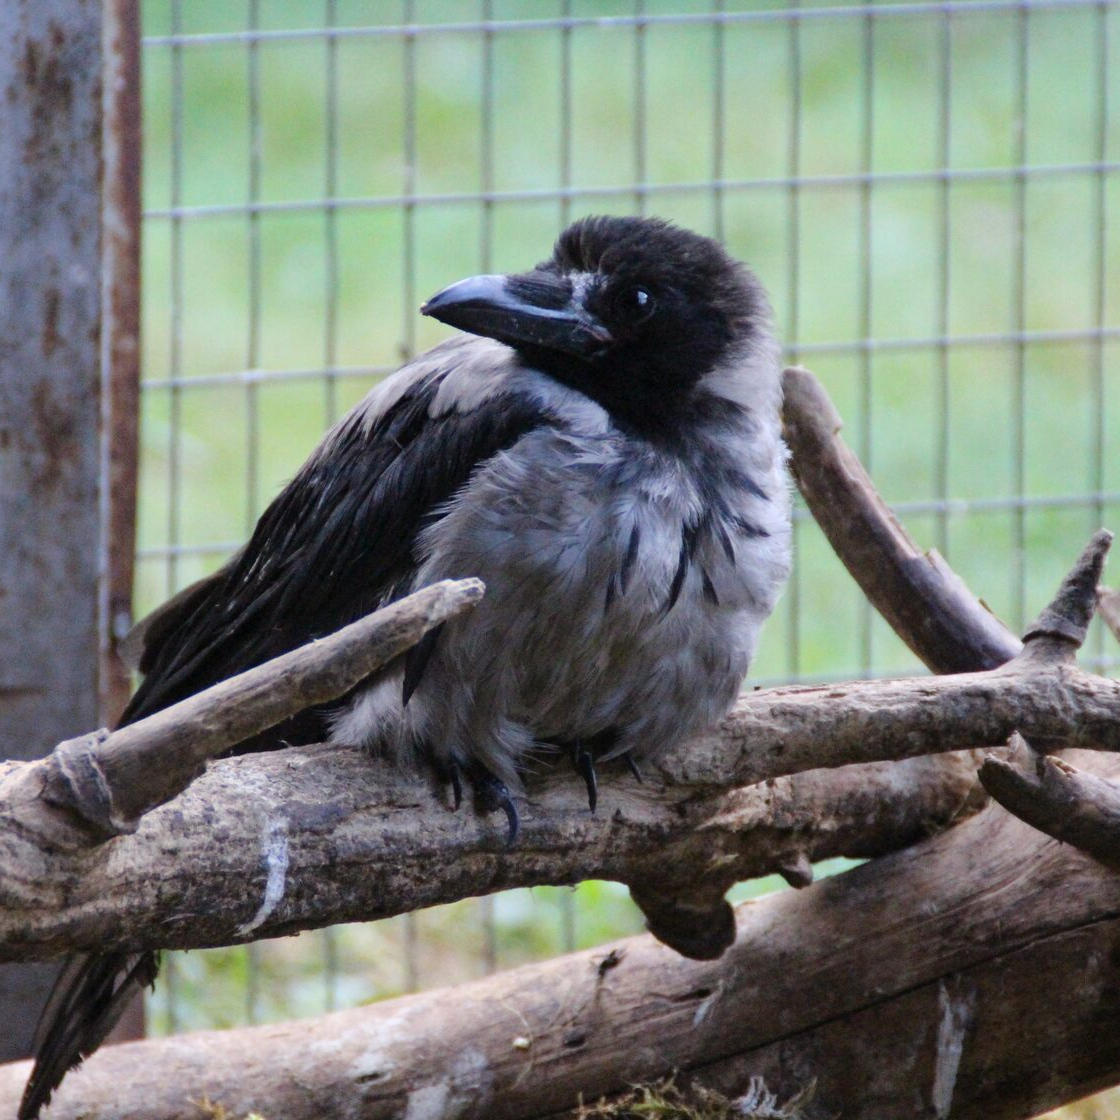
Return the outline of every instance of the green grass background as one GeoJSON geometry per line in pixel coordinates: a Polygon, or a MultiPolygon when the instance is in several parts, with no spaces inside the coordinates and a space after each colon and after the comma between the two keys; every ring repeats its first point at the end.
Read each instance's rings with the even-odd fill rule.
{"type": "MultiPolygon", "coordinates": [[[[444,328],[417,315],[419,302],[446,283],[481,270],[519,269],[543,257],[565,220],[587,212],[645,210],[722,237],[767,283],[783,338],[823,378],[847,422],[847,435],[920,543],[938,547],[995,611],[1016,627],[1041,606],[1091,529],[1120,520],[1120,338],[921,345],[861,351],[842,344],[1120,327],[1120,176],[1090,166],[1120,159],[1120,34],[1114,2],[1098,6],[1012,11],[880,15],[695,25],[370,35],[290,41],[145,48],[144,402],[137,609],[143,611],[220,562],[338,414],[366,392],[378,374],[443,336],[444,328]],[[311,204],[286,212],[168,215],[169,207],[239,207],[250,201],[311,204]],[[1020,165],[1066,168],[1050,175],[936,178],[938,168],[980,172],[1020,165]],[[911,174],[903,181],[827,181],[863,172],[911,174]],[[1019,494],[1054,502],[1018,511],[998,502],[1019,494]],[[585,192],[570,200],[531,197],[564,184],[585,192]],[[213,384],[212,377],[248,371],[288,374],[213,384]],[[564,55],[570,60],[570,122],[563,118],[564,55]],[[947,513],[904,505],[951,498],[947,513]],[[781,181],[793,172],[818,179],[795,190],[781,181]],[[497,201],[432,198],[496,191],[497,201]],[[723,49],[723,97],[717,100],[716,58],[723,49]]],[[[443,983],[638,930],[641,923],[620,886],[588,882],[574,891],[541,889],[235,950],[178,955],[150,1006],[156,1031],[289,1017],[443,983]]],[[[765,634],[755,680],[913,672],[915,660],[868,609],[811,522],[799,525],[796,579],[765,634]]],[[[144,0],[146,36],[325,26],[360,27],[549,18],[564,12],[562,0],[257,0],[144,0]]],[[[570,0],[573,16],[632,15],[635,0],[570,0]]],[[[645,0],[647,13],[704,13],[712,5],[691,0],[645,0]]],[[[1096,633],[1088,653],[1111,662],[1109,641],[1096,633]]],[[[767,10],[775,4],[726,2],[725,11],[767,10]]],[[[777,888],[770,879],[739,888],[740,897],[777,888]]]]}

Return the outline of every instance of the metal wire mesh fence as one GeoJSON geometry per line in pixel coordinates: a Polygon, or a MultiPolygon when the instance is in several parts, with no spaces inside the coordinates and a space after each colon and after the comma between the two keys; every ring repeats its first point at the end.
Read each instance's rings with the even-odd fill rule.
{"type": "MultiPolygon", "coordinates": [[[[144,416],[138,603],[141,610],[214,567],[245,537],[259,512],[336,416],[406,357],[436,341],[442,328],[416,315],[421,299],[461,275],[531,265],[571,217],[599,211],[655,213],[724,239],[768,284],[789,357],[814,367],[849,421],[848,437],[919,540],[942,551],[999,615],[1021,627],[1089,531],[1120,513],[1120,136],[1115,109],[1118,66],[1114,0],[965,0],[876,4],[657,0],[153,0],[145,2],[144,416]]],[[[437,983],[636,929],[637,919],[615,887],[590,883],[577,891],[521,892],[372,926],[352,927],[246,949],[178,957],[152,1007],[156,1030],[291,1015],[437,983]]],[[[795,576],[758,656],[756,682],[915,672],[915,661],[864,603],[801,510],[795,576]]],[[[1088,653],[1107,669],[1115,658],[1100,633],[1088,653]]]]}

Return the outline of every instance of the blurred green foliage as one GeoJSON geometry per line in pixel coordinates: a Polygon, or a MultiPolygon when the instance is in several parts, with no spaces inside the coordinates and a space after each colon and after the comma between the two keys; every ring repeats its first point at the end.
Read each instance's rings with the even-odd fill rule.
{"type": "MultiPolygon", "coordinates": [[[[885,496],[896,504],[951,500],[947,509],[910,511],[905,521],[922,544],[939,547],[973,588],[1013,626],[1038,609],[1089,532],[1120,509],[1120,337],[1090,335],[1120,325],[1120,175],[1092,167],[1120,159],[1120,116],[1115,111],[1120,43],[1114,5],[907,15],[896,5],[879,16],[694,24],[378,34],[148,46],[145,51],[144,404],[138,610],[144,610],[220,562],[333,421],[385,371],[442,336],[445,328],[416,314],[421,300],[450,281],[481,270],[520,268],[542,258],[567,219],[594,211],[655,213],[723,237],[769,286],[782,335],[824,379],[885,496]],[[1064,341],[999,340],[1013,331],[1074,333],[1064,341]],[[945,347],[920,342],[941,335],[974,337],[945,347]],[[248,371],[287,374],[282,378],[211,378],[248,371]],[[1024,495],[1045,502],[1016,510],[1002,500],[1024,495]],[[1023,165],[1053,170],[1017,177],[1000,170],[1023,165]],[[568,200],[546,196],[563,185],[578,191],[568,200]],[[859,348],[863,339],[914,344],[859,348]]],[[[156,1030],[285,1017],[454,980],[635,931],[640,923],[620,887],[590,882],[573,891],[536,889],[385,922],[235,950],[178,956],[151,1006],[156,1030]]],[[[763,640],[755,680],[915,672],[915,659],[869,610],[811,522],[798,530],[796,579],[763,640]]],[[[146,36],[316,27],[367,28],[471,22],[633,14],[630,0],[144,0],[146,36]]],[[[701,0],[645,0],[648,14],[708,12],[701,0]]],[[[725,11],[766,10],[774,3],[726,1],[725,11]]],[[[1109,650],[1098,633],[1089,652],[1109,650]]]]}

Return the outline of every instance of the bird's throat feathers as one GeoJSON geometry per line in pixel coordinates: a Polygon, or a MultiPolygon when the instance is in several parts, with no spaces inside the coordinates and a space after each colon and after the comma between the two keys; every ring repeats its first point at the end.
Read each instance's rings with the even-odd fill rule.
{"type": "Polygon", "coordinates": [[[767,328],[752,335],[750,342],[729,353],[713,368],[691,375],[651,368],[628,368],[626,363],[593,366],[558,360],[548,352],[522,352],[522,361],[603,407],[614,426],[626,434],[649,442],[666,451],[685,451],[704,437],[719,440],[721,435],[754,423],[753,418],[776,417],[780,394],[779,348],[767,328]]]}

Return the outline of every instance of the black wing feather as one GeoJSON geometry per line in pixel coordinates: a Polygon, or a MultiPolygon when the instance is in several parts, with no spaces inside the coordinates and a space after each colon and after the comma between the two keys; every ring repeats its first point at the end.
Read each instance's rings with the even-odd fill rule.
{"type": "Polygon", "coordinates": [[[47,1103],[67,1072],[96,1050],[107,1036],[138,990],[154,982],[158,969],[157,953],[147,952],[139,954],[114,953],[71,957],[57,979],[41,1018],[34,1042],[35,1064],[23,1094],[17,1116],[19,1120],[33,1120],[47,1103]]]}
{"type": "MultiPolygon", "coordinates": [[[[141,626],[137,641],[144,646],[140,664],[147,674],[119,722],[130,723],[228,677],[339,628],[406,592],[416,567],[418,534],[444,514],[448,502],[480,465],[537,427],[558,421],[524,393],[497,392],[470,411],[430,415],[435,395],[450,367],[417,379],[386,412],[371,420],[360,407],[342,421],[262,515],[248,544],[220,571],[188,589],[141,626]]],[[[36,1062],[20,1108],[19,1120],[34,1120],[68,1070],[98,1047],[140,987],[155,981],[158,955],[110,953],[72,958],[60,976],[41,1019],[35,1045],[36,1062]]],[[[411,662],[409,685],[414,688],[435,643],[435,636],[411,662]]],[[[448,353],[474,363],[468,342],[448,353]]],[[[322,732],[317,719],[301,725],[322,732]]],[[[249,750],[276,744],[252,741],[249,750]]]]}
{"type": "Polygon", "coordinates": [[[420,641],[405,653],[402,689],[402,705],[406,706],[417,688],[434,650],[444,624],[441,623],[424,634],[420,641]]]}
{"type": "Polygon", "coordinates": [[[445,374],[436,374],[409,388],[393,406],[371,424],[357,410],[338,427],[263,514],[248,544],[204,591],[187,598],[180,619],[160,619],[160,649],[144,653],[149,672],[121,719],[129,723],[210,685],[339,628],[398,596],[406,589],[418,560],[415,550],[419,533],[442,515],[449,499],[465,484],[476,467],[550,419],[536,402],[522,394],[498,394],[471,412],[430,416],[430,406],[445,374]]]}

